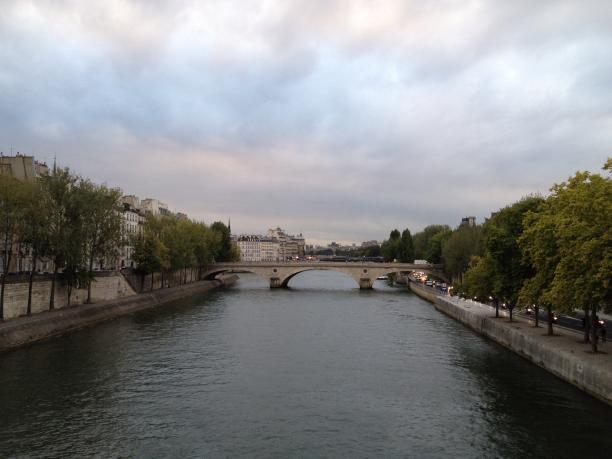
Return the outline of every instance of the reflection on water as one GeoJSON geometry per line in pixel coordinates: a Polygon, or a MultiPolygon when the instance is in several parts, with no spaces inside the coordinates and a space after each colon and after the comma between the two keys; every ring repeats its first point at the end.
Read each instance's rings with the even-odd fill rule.
{"type": "Polygon", "coordinates": [[[316,271],[300,274],[291,281],[290,290],[269,290],[263,282],[247,273],[233,289],[180,301],[168,307],[147,311],[0,356],[0,457],[270,457],[371,456],[402,457],[606,457],[611,445],[612,410],[435,311],[429,304],[401,289],[377,282],[375,291],[360,292],[352,279],[337,273],[316,271]]]}

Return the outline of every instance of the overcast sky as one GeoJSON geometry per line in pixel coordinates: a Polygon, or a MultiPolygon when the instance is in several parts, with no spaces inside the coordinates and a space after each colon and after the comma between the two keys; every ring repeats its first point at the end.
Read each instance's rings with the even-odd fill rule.
{"type": "Polygon", "coordinates": [[[391,228],[418,230],[431,223],[457,224],[463,215],[476,215],[479,220],[528,193],[543,192],[579,170],[598,171],[612,151],[612,2],[580,0],[497,1],[285,0],[172,0],[0,0],[0,151],[19,151],[66,166],[93,180],[122,188],[126,194],[157,198],[197,219],[231,221],[234,233],[260,233],[277,224],[292,233],[302,232],[309,241],[356,241],[386,238],[391,228]]]}

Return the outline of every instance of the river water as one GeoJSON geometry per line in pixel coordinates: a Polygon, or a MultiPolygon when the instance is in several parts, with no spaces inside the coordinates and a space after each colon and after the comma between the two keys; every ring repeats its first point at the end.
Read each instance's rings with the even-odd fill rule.
{"type": "Polygon", "coordinates": [[[271,290],[253,275],[245,274],[234,288],[181,301],[162,309],[146,311],[0,356],[0,457],[140,457],[144,458],[255,457],[507,457],[612,457],[612,409],[577,390],[434,310],[431,305],[406,291],[377,281],[374,291],[360,292],[351,279],[337,273],[314,271],[295,276],[288,290],[271,290]]]}

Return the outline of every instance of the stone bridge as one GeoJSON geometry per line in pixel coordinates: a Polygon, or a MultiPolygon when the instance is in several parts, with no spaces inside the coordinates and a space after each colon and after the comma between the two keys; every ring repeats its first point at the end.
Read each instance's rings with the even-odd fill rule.
{"type": "Polygon", "coordinates": [[[387,274],[419,271],[434,275],[439,278],[446,279],[440,265],[426,264],[359,262],[321,262],[311,261],[309,262],[242,262],[218,263],[211,265],[202,273],[201,278],[210,279],[221,273],[231,271],[254,273],[269,283],[270,288],[286,288],[291,278],[302,272],[312,270],[333,270],[341,272],[354,279],[361,289],[371,289],[376,278],[387,274]]]}

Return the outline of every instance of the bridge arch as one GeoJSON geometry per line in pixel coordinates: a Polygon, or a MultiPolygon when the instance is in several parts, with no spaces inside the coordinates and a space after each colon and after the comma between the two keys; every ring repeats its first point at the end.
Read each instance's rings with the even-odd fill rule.
{"type": "MultiPolygon", "coordinates": [[[[290,281],[296,276],[304,272],[311,271],[331,271],[338,272],[354,280],[357,284],[357,286],[360,286],[359,278],[357,278],[354,274],[347,272],[341,268],[325,267],[311,266],[313,267],[308,267],[298,268],[287,274],[285,276],[281,282],[281,287],[287,288],[290,281]]],[[[367,268],[366,271],[367,274],[367,268]]]]}
{"type": "Polygon", "coordinates": [[[227,267],[221,268],[206,270],[201,276],[201,280],[214,280],[218,275],[230,272],[247,272],[255,275],[263,280],[264,282],[269,283],[270,279],[268,275],[260,269],[255,268],[250,270],[248,267],[235,268],[227,267]]]}

